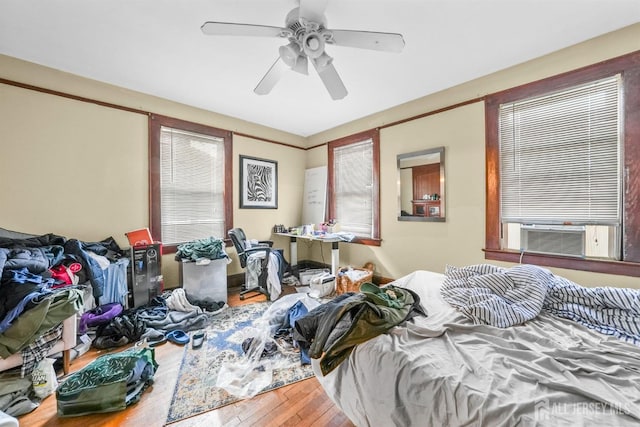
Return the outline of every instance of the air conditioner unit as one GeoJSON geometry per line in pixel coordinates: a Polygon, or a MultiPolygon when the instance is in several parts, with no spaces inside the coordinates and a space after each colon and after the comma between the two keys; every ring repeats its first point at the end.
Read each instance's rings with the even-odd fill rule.
{"type": "Polygon", "coordinates": [[[521,233],[521,246],[523,252],[530,252],[548,254],[582,257],[585,257],[585,242],[586,226],[568,226],[546,225],[524,224],[520,227],[521,233]]]}

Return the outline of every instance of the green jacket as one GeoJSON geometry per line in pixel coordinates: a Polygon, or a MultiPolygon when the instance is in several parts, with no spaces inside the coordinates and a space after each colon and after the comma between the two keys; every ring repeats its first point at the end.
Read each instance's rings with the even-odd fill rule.
{"type": "Polygon", "coordinates": [[[20,351],[41,335],[53,327],[61,323],[66,319],[79,311],[83,305],[83,300],[82,293],[76,289],[63,289],[46,298],[40,303],[33,307],[23,312],[18,318],[14,320],[11,326],[0,335],[0,357],[7,358],[13,354],[20,351]]]}
{"type": "Polygon", "coordinates": [[[421,306],[418,295],[409,290],[391,285],[381,288],[371,283],[364,283],[360,288],[361,293],[352,295],[342,300],[332,308],[325,311],[310,347],[309,355],[313,358],[321,358],[320,363],[321,371],[325,375],[333,370],[350,354],[354,347],[385,332],[416,314],[426,315],[425,309],[421,306]]]}

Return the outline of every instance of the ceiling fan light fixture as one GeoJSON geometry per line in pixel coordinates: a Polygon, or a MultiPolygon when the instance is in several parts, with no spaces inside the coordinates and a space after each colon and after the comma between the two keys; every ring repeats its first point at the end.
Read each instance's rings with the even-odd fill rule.
{"type": "Polygon", "coordinates": [[[313,59],[318,58],[324,53],[325,45],[324,39],[321,35],[316,32],[312,32],[304,35],[302,42],[302,48],[304,52],[308,57],[313,59]]]}
{"type": "Polygon", "coordinates": [[[285,64],[291,68],[294,68],[299,57],[301,53],[300,48],[297,43],[291,42],[287,45],[281,46],[279,49],[279,53],[280,57],[285,64]]]}
{"type": "Polygon", "coordinates": [[[306,56],[302,55],[300,55],[297,59],[297,60],[295,64],[292,68],[292,70],[301,74],[308,75],[308,61],[306,56]]]}
{"type": "Polygon", "coordinates": [[[330,65],[332,64],[333,59],[334,58],[330,56],[325,52],[323,52],[319,57],[315,59],[315,63],[316,69],[320,72],[330,65]]]}

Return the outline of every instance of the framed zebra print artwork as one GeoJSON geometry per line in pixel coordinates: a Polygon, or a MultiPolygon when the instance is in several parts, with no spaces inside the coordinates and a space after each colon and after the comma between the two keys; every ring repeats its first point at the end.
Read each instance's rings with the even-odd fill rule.
{"type": "Polygon", "coordinates": [[[277,180],[277,162],[269,160],[240,155],[240,208],[271,209],[275,209],[278,207],[277,180]]]}

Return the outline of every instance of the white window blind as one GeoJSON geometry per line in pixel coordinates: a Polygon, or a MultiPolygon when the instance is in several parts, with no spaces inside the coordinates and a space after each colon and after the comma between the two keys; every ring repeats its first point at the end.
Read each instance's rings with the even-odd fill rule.
{"type": "Polygon", "coordinates": [[[503,222],[610,224],[617,226],[620,222],[621,199],[620,150],[620,76],[609,78],[543,96],[501,105],[499,130],[500,146],[501,217],[503,222]]]}
{"type": "Polygon", "coordinates": [[[336,219],[340,225],[341,231],[352,233],[359,237],[373,238],[373,204],[374,200],[373,171],[373,139],[368,139],[363,141],[335,148],[333,153],[334,163],[334,198],[336,219]]]}
{"type": "Polygon", "coordinates": [[[176,244],[209,237],[225,238],[224,197],[224,139],[165,127],[162,127],[160,144],[161,170],[160,192],[161,196],[161,228],[163,244],[176,244]]]}

